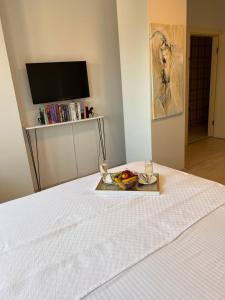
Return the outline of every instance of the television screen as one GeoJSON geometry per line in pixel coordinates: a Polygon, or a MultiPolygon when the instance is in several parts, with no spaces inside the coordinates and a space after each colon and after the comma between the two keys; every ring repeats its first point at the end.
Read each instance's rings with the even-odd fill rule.
{"type": "Polygon", "coordinates": [[[88,79],[87,72],[86,61],[75,61],[73,62],[61,62],[39,63],[27,63],[26,66],[33,102],[35,104],[63,100],[85,98],[90,96],[89,91],[88,79]]]}

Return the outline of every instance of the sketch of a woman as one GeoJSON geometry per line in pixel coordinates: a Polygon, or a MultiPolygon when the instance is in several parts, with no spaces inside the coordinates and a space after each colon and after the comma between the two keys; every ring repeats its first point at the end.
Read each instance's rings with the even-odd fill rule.
{"type": "Polygon", "coordinates": [[[182,70],[178,64],[180,63],[179,58],[177,61],[177,50],[175,46],[169,41],[165,33],[159,30],[155,30],[151,36],[152,58],[153,84],[153,102],[154,118],[158,118],[176,113],[178,113],[180,109],[179,104],[180,96],[181,98],[179,85],[177,81],[177,76],[182,75],[182,70]]]}

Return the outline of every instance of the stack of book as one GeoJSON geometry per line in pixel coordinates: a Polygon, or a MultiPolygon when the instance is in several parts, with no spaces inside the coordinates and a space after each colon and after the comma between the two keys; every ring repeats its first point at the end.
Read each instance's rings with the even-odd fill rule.
{"type": "Polygon", "coordinates": [[[39,123],[42,125],[64,122],[80,120],[82,119],[89,118],[89,109],[87,105],[86,105],[82,102],[72,102],[68,104],[50,104],[44,105],[39,108],[39,123]]]}

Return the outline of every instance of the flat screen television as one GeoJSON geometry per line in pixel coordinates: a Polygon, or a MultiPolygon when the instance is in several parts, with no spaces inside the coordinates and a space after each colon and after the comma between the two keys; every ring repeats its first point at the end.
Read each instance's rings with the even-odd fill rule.
{"type": "Polygon", "coordinates": [[[37,104],[56,101],[63,100],[73,99],[86,98],[90,96],[86,63],[85,61],[72,61],[70,62],[57,62],[35,63],[27,63],[26,66],[30,87],[33,103],[37,104]]]}

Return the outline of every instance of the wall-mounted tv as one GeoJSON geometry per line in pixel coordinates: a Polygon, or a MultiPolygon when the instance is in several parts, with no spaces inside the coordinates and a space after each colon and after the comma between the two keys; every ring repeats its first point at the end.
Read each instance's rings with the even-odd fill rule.
{"type": "Polygon", "coordinates": [[[57,101],[62,100],[75,99],[86,98],[90,96],[89,92],[89,88],[86,61],[72,61],[70,62],[57,62],[35,63],[27,63],[26,66],[30,87],[33,103],[36,104],[57,101]]]}

